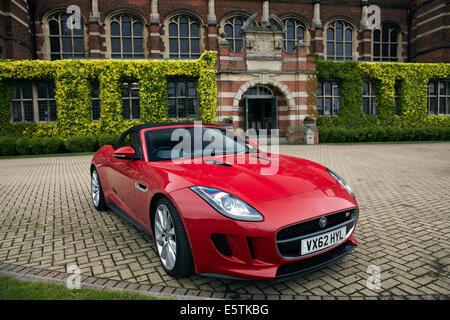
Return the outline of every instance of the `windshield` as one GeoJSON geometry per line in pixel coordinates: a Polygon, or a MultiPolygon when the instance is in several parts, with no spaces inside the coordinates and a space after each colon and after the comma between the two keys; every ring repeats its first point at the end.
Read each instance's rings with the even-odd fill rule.
{"type": "Polygon", "coordinates": [[[194,127],[180,127],[149,130],[145,132],[145,136],[149,161],[162,161],[219,155],[252,153],[259,152],[257,148],[247,143],[245,140],[229,131],[222,128],[199,126],[194,127]]]}

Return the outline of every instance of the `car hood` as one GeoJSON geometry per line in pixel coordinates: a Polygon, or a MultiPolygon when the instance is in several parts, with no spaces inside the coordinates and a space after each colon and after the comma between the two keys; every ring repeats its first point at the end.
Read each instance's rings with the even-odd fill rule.
{"type": "Polygon", "coordinates": [[[151,166],[165,173],[168,183],[165,189],[169,192],[192,186],[205,186],[222,190],[234,195],[247,202],[259,202],[330,187],[339,185],[328,173],[325,167],[314,162],[303,159],[281,155],[270,154],[270,157],[262,155],[258,158],[257,154],[246,155],[235,155],[223,157],[212,157],[196,159],[201,164],[193,163],[195,159],[190,163],[182,163],[182,161],[176,161],[152,162],[151,166]]]}

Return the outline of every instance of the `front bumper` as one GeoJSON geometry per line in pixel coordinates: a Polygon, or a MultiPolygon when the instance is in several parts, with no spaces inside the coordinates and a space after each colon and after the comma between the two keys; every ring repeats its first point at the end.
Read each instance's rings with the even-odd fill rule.
{"type": "Polygon", "coordinates": [[[282,256],[278,250],[276,236],[278,231],[288,226],[335,212],[353,209],[357,209],[357,202],[340,186],[327,189],[321,189],[278,199],[251,204],[256,209],[264,215],[264,221],[258,222],[252,222],[238,221],[227,218],[218,213],[190,189],[183,189],[175,191],[170,194],[175,205],[180,213],[187,231],[195,266],[196,273],[200,274],[226,278],[260,280],[281,280],[302,275],[319,269],[342,258],[357,246],[357,242],[353,235],[353,228],[344,241],[337,245],[311,255],[287,258],[282,256]]]}
{"type": "Polygon", "coordinates": [[[277,281],[284,281],[292,278],[297,277],[316,271],[325,267],[330,264],[334,263],[341,259],[351,252],[352,250],[356,248],[357,244],[355,241],[346,241],[340,245],[330,250],[318,255],[282,265],[278,268],[275,279],[277,281]]]}

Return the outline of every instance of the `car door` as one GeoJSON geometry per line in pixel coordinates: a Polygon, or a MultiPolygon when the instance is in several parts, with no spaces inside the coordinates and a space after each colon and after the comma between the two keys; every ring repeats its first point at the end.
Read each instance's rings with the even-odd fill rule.
{"type": "Polygon", "coordinates": [[[143,160],[142,155],[142,149],[140,145],[138,132],[130,132],[125,138],[120,147],[126,146],[128,145],[132,147],[139,158],[138,160],[117,159],[111,156],[110,163],[111,172],[110,173],[112,190],[116,195],[119,201],[118,206],[133,218],[141,223],[141,221],[136,214],[135,207],[135,176],[137,175],[143,160]]]}
{"type": "Polygon", "coordinates": [[[141,159],[130,164],[129,168],[130,176],[133,180],[132,198],[133,200],[130,207],[133,212],[135,219],[143,225],[148,225],[148,213],[150,194],[149,190],[150,190],[149,186],[144,177],[143,170],[145,170],[144,161],[143,150],[141,142],[139,133],[135,133],[131,138],[131,145],[135,151],[136,155],[141,159]],[[145,208],[145,210],[141,209],[145,208]]]}

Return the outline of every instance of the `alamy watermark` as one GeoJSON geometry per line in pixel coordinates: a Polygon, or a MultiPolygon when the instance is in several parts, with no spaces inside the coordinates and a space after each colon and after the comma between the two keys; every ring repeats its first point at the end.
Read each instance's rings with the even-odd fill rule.
{"type": "Polygon", "coordinates": [[[176,164],[211,164],[210,160],[205,162],[205,158],[209,159],[213,157],[214,161],[219,161],[229,165],[238,164],[259,164],[260,172],[261,175],[273,175],[277,174],[279,167],[279,129],[273,129],[269,130],[263,129],[257,130],[251,129],[244,132],[242,129],[237,129],[233,132],[229,130],[224,131],[214,127],[202,126],[202,122],[194,122],[194,128],[178,128],[174,130],[171,135],[171,141],[177,143],[170,150],[170,159],[176,164]],[[243,156],[251,153],[258,153],[258,156],[243,156]],[[270,149],[270,152],[265,152],[260,148],[270,149]]]}
{"type": "Polygon", "coordinates": [[[66,22],[66,25],[69,30],[80,29],[81,29],[81,10],[79,6],[75,5],[69,5],[71,6],[67,7],[66,12],[69,16],[66,22]]]}
{"type": "Polygon", "coordinates": [[[67,267],[67,273],[68,273],[72,274],[66,279],[66,287],[69,289],[80,289],[81,287],[81,272],[80,268],[77,265],[73,264],[68,266],[67,267]]]}
{"type": "Polygon", "coordinates": [[[369,265],[366,272],[370,275],[367,280],[366,283],[367,288],[373,291],[382,289],[381,288],[381,270],[379,266],[375,265],[369,265]]]}
{"type": "Polygon", "coordinates": [[[381,10],[379,6],[375,5],[371,5],[367,7],[366,17],[367,24],[368,26],[371,30],[380,29],[381,25],[381,10]]]}

